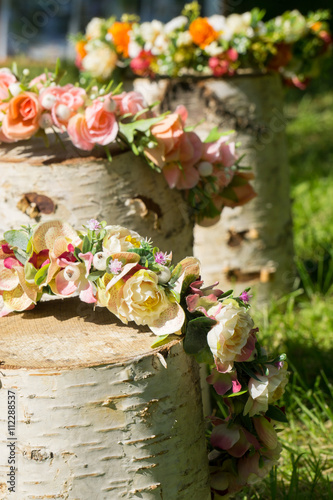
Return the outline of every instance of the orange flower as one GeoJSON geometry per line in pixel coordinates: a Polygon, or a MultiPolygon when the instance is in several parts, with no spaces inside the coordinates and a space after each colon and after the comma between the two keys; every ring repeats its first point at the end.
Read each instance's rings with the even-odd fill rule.
{"type": "Polygon", "coordinates": [[[125,22],[115,22],[107,31],[112,35],[115,46],[118,53],[123,54],[124,58],[129,56],[128,51],[128,47],[130,39],[129,32],[132,27],[131,23],[125,22]]]}
{"type": "Polygon", "coordinates": [[[219,35],[208,22],[207,18],[203,18],[199,17],[190,24],[189,30],[192,37],[194,43],[199,46],[203,49],[204,48],[218,38],[219,35]]]}
{"type": "Polygon", "coordinates": [[[319,32],[321,29],[323,25],[323,23],[319,21],[316,22],[311,25],[311,29],[315,32],[319,32]]]}
{"type": "Polygon", "coordinates": [[[86,42],[83,40],[79,41],[78,41],[75,46],[76,50],[77,53],[81,61],[87,54],[87,52],[85,48],[86,42]]]}

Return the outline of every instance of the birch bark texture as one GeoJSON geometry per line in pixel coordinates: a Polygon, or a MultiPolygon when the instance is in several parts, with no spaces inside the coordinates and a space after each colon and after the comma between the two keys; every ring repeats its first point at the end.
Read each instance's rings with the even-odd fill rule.
{"type": "Polygon", "coordinates": [[[0,358],[2,362],[0,400],[0,499],[26,499],[118,500],[129,499],[154,500],[210,500],[208,464],[198,371],[195,361],[184,352],[181,339],[174,340],[167,346],[152,350],[150,346],[156,337],[145,327],[128,327],[119,322],[105,309],[94,310],[74,299],[40,304],[35,310],[1,318],[0,358]],[[17,412],[16,435],[16,496],[8,492],[7,478],[9,450],[7,436],[7,390],[15,391],[17,412]]]}
{"type": "MultiPolygon", "coordinates": [[[[232,288],[239,292],[250,286],[256,289],[256,300],[261,303],[267,302],[271,294],[280,296],[291,290],[294,282],[293,240],[288,161],[285,132],[286,120],[283,114],[283,91],[280,77],[275,74],[256,75],[244,74],[223,79],[212,78],[172,80],[162,80],[152,83],[152,98],[161,100],[160,111],[168,109],[174,110],[178,104],[184,104],[188,110],[188,125],[200,124],[195,130],[204,141],[210,130],[216,125],[220,131],[236,130],[236,138],[241,144],[238,150],[239,155],[246,154],[242,164],[251,167],[255,177],[253,185],[258,197],[242,207],[224,209],[220,221],[210,228],[195,226],[194,254],[200,259],[203,269],[203,278],[210,282],[219,281],[221,286],[225,290],[232,288]]],[[[149,81],[136,79],[133,86],[138,91],[143,90],[149,96],[147,89],[149,81]]]]}
{"type": "Polygon", "coordinates": [[[90,219],[106,220],[110,224],[118,224],[134,230],[144,237],[149,237],[164,251],[173,251],[174,260],[178,261],[193,253],[193,224],[188,206],[179,191],[170,190],[162,174],[153,171],[142,158],[136,156],[131,152],[118,149],[110,150],[114,161],[110,162],[101,153],[95,152],[84,153],[73,147],[69,141],[64,141],[64,147],[54,142],[54,138],[50,137],[51,146],[47,148],[42,140],[34,139],[16,144],[1,144],[0,153],[0,234],[9,229],[52,219],[60,219],[68,222],[78,229],[90,219]]]}

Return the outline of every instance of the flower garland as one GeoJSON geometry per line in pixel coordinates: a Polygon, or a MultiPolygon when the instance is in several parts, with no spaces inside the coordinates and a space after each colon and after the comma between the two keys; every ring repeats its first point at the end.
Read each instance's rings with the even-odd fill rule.
{"type": "Polygon", "coordinates": [[[28,70],[23,70],[23,77],[20,81],[17,75],[8,68],[0,68],[0,142],[9,143],[29,139],[33,136],[43,136],[48,143],[47,132],[66,133],[75,147],[88,151],[96,147],[104,147],[109,159],[112,160],[108,147],[111,143],[116,143],[123,148],[130,148],[135,155],[143,157],[152,169],[163,174],[170,188],[182,190],[198,221],[204,218],[219,218],[224,205],[232,207],[245,204],[256,195],[248,181],[253,176],[239,165],[241,159],[236,155],[236,146],[229,135],[218,134],[217,129],[212,130],[204,143],[192,129],[186,129],[187,109],[182,105],[178,106],[174,113],[155,114],[146,104],[142,95],[134,91],[120,93],[117,89],[110,91],[110,85],[100,88],[94,87],[85,89],[77,84],[60,85],[61,71],[58,66],[55,73],[45,73],[29,81],[28,70]]]}
{"type": "Polygon", "coordinates": [[[318,62],[333,44],[327,21],[330,12],[320,10],[305,17],[297,10],[289,11],[267,22],[262,22],[265,12],[256,8],[242,14],[232,14],[227,17],[220,15],[214,15],[208,18],[200,16],[200,7],[196,1],[184,6],[183,14],[165,24],[156,20],[140,23],[139,18],[125,14],[120,22],[113,17],[108,19],[94,18],[87,25],[85,34],[79,34],[74,39],[77,53],[76,64],[86,75],[103,81],[125,68],[129,68],[130,74],[152,78],[156,75],[172,77],[195,75],[231,76],[244,68],[258,71],[278,71],[287,82],[304,89],[308,79],[317,76],[319,67],[318,62]]]}
{"type": "Polygon", "coordinates": [[[249,290],[234,298],[231,291],[224,293],[213,286],[203,288],[198,259],[189,256],[176,265],[172,266],[172,255],[161,251],[135,232],[120,226],[110,226],[92,219],[87,223],[82,232],[77,232],[68,224],[57,220],[6,232],[0,244],[0,296],[3,302],[0,317],[14,311],[32,309],[45,293],[65,298],[78,295],[82,301],[106,308],[124,323],[133,321],[138,325],[147,325],[154,334],[159,336],[152,347],[157,347],[171,340],[170,334],[184,335],[184,350],[212,368],[207,380],[213,387],[219,411],[209,418],[208,444],[213,498],[223,498],[264,477],[278,460],[281,450],[276,431],[279,422],[286,422],[285,412],[275,404],[282,395],[288,379],[287,365],[283,354],[271,360],[257,340],[258,331],[249,313],[249,290]]]}

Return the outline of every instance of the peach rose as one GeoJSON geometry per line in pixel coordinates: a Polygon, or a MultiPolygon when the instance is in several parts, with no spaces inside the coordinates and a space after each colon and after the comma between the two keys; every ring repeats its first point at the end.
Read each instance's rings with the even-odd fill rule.
{"type": "Polygon", "coordinates": [[[23,92],[11,99],[7,112],[2,123],[2,133],[9,139],[16,141],[30,138],[36,133],[39,128],[39,120],[41,112],[41,108],[37,96],[31,92],[23,92]]]}
{"type": "MultiPolygon", "coordinates": [[[[184,133],[181,117],[176,112],[168,115],[160,121],[151,127],[151,131],[158,144],[155,148],[145,150],[146,155],[153,163],[162,168],[168,160],[168,154],[172,154],[179,146],[179,142],[181,137],[184,133]]],[[[172,156],[168,161],[173,161],[172,156]]]]}

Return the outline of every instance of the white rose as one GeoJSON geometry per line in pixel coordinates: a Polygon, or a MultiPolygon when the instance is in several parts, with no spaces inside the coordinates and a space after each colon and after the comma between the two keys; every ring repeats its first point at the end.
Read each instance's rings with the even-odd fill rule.
{"type": "Polygon", "coordinates": [[[222,47],[219,45],[218,45],[217,41],[213,41],[213,42],[205,47],[205,51],[209,56],[214,57],[212,56],[217,56],[223,53],[224,51],[223,47],[222,47]]]}
{"type": "Polygon", "coordinates": [[[177,38],[176,43],[177,47],[179,47],[188,46],[192,44],[193,40],[191,35],[189,31],[183,31],[185,32],[180,32],[177,38]]]}
{"type": "Polygon", "coordinates": [[[116,253],[127,251],[131,248],[136,248],[140,247],[140,243],[143,238],[139,234],[134,231],[130,230],[118,225],[112,226],[105,226],[106,234],[103,240],[103,251],[107,251],[110,255],[116,253]]]}
{"type": "Polygon", "coordinates": [[[215,31],[220,32],[225,30],[226,28],[226,17],[222,15],[217,15],[217,14],[208,18],[208,21],[215,31]]]}
{"type": "Polygon", "coordinates": [[[104,80],[108,78],[116,67],[117,60],[117,56],[115,52],[110,49],[107,45],[102,42],[101,41],[99,45],[95,44],[92,46],[86,45],[87,54],[82,61],[82,65],[85,71],[89,72],[92,76],[96,78],[100,78],[104,80]]]}
{"type": "Polygon", "coordinates": [[[153,44],[153,43],[157,36],[163,33],[163,25],[160,21],[154,20],[150,22],[145,22],[141,24],[140,29],[140,33],[144,41],[148,43],[153,44]]]}
{"type": "Polygon", "coordinates": [[[86,36],[89,40],[90,39],[100,38],[102,33],[103,20],[100,18],[95,17],[91,19],[91,20],[86,27],[86,36]]]}
{"type": "Polygon", "coordinates": [[[110,254],[107,252],[98,252],[94,255],[93,260],[93,267],[96,269],[101,271],[106,270],[107,264],[107,260],[110,254]]]}
{"type": "Polygon", "coordinates": [[[181,29],[187,24],[188,20],[189,19],[185,16],[178,16],[173,19],[167,23],[165,24],[164,29],[165,33],[169,34],[176,30],[181,29]]]}
{"type": "Polygon", "coordinates": [[[149,270],[140,270],[127,280],[124,286],[121,298],[117,310],[119,318],[125,323],[129,321],[133,321],[138,325],[151,325],[159,318],[162,312],[170,306],[169,302],[163,288],[158,286],[158,279],[156,274],[149,270]]]}
{"type": "Polygon", "coordinates": [[[140,52],[142,51],[142,47],[135,41],[131,40],[129,43],[128,48],[129,57],[131,58],[135,58],[139,56],[140,52]]]}
{"type": "Polygon", "coordinates": [[[269,372],[268,376],[261,375],[257,375],[258,380],[251,378],[249,382],[249,397],[244,408],[244,415],[249,414],[250,417],[268,411],[268,405],[277,401],[282,395],[288,380],[287,364],[285,362],[280,369],[273,365],[266,366],[269,372]]]}
{"type": "Polygon", "coordinates": [[[212,316],[216,319],[217,323],[209,332],[207,337],[207,341],[216,361],[224,371],[230,371],[237,356],[241,355],[244,348],[248,341],[251,330],[254,325],[253,320],[244,307],[240,307],[236,301],[231,299],[223,304],[219,304],[212,307],[207,311],[208,316],[212,316]]]}
{"type": "Polygon", "coordinates": [[[232,14],[226,18],[226,29],[231,35],[231,36],[236,34],[243,33],[249,36],[253,36],[254,32],[250,25],[251,23],[251,12],[247,12],[241,15],[237,14],[232,14]]]}

